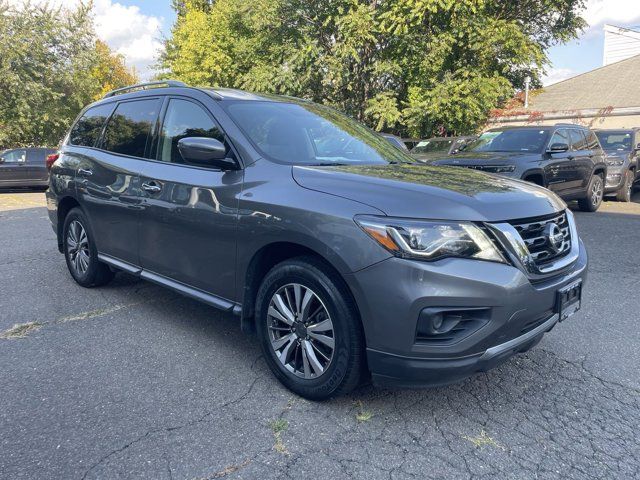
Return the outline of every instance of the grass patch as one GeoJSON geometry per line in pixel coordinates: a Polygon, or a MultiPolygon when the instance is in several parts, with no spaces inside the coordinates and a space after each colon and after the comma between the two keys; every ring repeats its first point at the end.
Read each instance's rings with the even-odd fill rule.
{"type": "Polygon", "coordinates": [[[0,333],[0,339],[18,339],[27,337],[30,334],[38,330],[42,327],[42,324],[38,322],[27,322],[29,323],[16,324],[11,328],[0,333]]]}
{"type": "Polygon", "coordinates": [[[373,418],[374,414],[370,411],[365,409],[362,401],[356,401],[355,404],[357,411],[355,417],[358,422],[361,423],[369,421],[373,418]]]}
{"type": "Polygon", "coordinates": [[[288,427],[288,422],[282,418],[271,421],[269,425],[273,433],[275,441],[273,448],[276,452],[286,455],[290,455],[282,439],[282,434],[288,427]]]}
{"type": "Polygon", "coordinates": [[[483,429],[479,435],[474,437],[463,436],[464,439],[470,442],[477,448],[482,448],[486,446],[497,448],[504,450],[505,448],[488,435],[486,433],[483,429]]]}

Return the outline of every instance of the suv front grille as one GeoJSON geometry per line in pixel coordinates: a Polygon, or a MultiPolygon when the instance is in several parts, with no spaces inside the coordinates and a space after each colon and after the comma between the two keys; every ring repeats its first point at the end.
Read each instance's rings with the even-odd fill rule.
{"type": "Polygon", "coordinates": [[[542,217],[535,219],[520,220],[509,222],[517,231],[525,243],[533,261],[538,265],[544,265],[565,256],[570,252],[572,240],[566,212],[562,212],[550,216],[542,217]],[[554,222],[560,229],[564,237],[564,241],[562,246],[557,252],[552,246],[548,238],[545,234],[545,228],[554,222]]]}

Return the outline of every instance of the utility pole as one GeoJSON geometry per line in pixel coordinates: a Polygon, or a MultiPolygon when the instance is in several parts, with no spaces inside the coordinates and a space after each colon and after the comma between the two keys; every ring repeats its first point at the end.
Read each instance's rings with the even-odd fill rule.
{"type": "Polygon", "coordinates": [[[525,94],[524,107],[528,109],[529,103],[529,93],[531,81],[531,77],[528,75],[524,78],[525,84],[525,94]]]}

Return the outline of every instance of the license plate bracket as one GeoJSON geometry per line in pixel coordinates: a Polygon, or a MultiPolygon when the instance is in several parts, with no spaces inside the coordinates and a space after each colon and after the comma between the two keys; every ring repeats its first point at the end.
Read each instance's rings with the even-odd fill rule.
{"type": "Polygon", "coordinates": [[[577,312],[581,307],[582,285],[582,280],[579,280],[558,290],[556,296],[556,305],[555,310],[559,317],[559,321],[562,322],[577,312]]]}

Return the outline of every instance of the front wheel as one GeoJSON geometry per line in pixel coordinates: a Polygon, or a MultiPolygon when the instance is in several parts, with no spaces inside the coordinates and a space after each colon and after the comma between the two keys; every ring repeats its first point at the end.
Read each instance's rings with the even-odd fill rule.
{"type": "Polygon", "coordinates": [[[602,176],[598,174],[594,174],[591,178],[587,191],[587,193],[585,197],[578,200],[579,207],[582,211],[591,212],[597,211],[602,202],[604,191],[604,182],[602,176]]]}
{"type": "Polygon", "coordinates": [[[623,186],[618,191],[616,195],[616,199],[621,202],[630,202],[632,194],[634,178],[634,172],[630,171],[626,171],[625,180],[623,186]]]}
{"type": "Polygon", "coordinates": [[[308,399],[321,400],[348,392],[358,385],[365,370],[364,338],[358,314],[346,286],[339,275],[319,261],[311,257],[302,257],[277,264],[265,277],[259,289],[256,302],[256,313],[257,329],[266,362],[274,374],[287,388],[308,399]]]}

